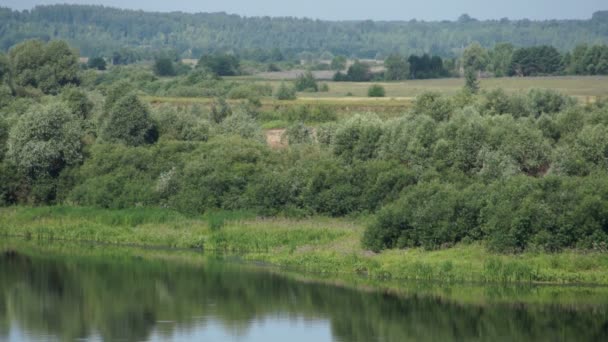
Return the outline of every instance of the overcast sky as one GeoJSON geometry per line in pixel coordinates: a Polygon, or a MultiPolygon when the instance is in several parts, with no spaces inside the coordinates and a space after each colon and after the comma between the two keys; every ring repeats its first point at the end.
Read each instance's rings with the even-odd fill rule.
{"type": "Polygon", "coordinates": [[[385,20],[407,20],[411,19],[428,20],[455,20],[460,14],[467,13],[477,19],[499,19],[505,17],[516,19],[526,18],[533,19],[583,19],[590,18],[593,12],[608,9],[608,0],[578,0],[574,1],[554,0],[374,0],[251,0],[181,0],[177,1],[157,0],[106,0],[98,1],[76,0],[0,0],[0,6],[22,9],[29,9],[36,5],[63,2],[82,4],[102,4],[108,6],[155,11],[216,12],[226,12],[249,16],[291,16],[338,20],[364,19],[385,20]]]}

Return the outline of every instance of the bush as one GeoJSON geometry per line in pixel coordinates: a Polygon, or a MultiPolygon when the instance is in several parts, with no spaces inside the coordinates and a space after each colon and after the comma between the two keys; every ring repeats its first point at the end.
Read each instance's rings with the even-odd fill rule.
{"type": "Polygon", "coordinates": [[[130,94],[118,99],[112,107],[106,120],[101,127],[100,137],[107,142],[115,142],[122,143],[129,146],[136,146],[154,143],[158,138],[158,131],[156,125],[150,120],[148,108],[133,94],[130,94]]]}
{"type": "Polygon", "coordinates": [[[173,61],[169,58],[160,58],[155,60],[153,67],[154,74],[161,77],[174,76],[177,74],[173,61]]]}
{"type": "Polygon", "coordinates": [[[83,130],[83,124],[82,120],[70,112],[66,105],[57,103],[44,106],[34,106],[26,114],[21,117],[11,131],[8,141],[8,158],[28,177],[32,179],[48,176],[55,179],[65,167],[75,165],[81,162],[83,158],[83,144],[82,140],[83,130]]]}
{"type": "Polygon", "coordinates": [[[383,127],[382,123],[378,117],[374,115],[363,116],[361,115],[356,115],[345,122],[337,129],[333,138],[332,145],[334,154],[348,161],[357,160],[366,160],[376,157],[379,147],[380,139],[383,133],[383,127]]]}
{"type": "Polygon", "coordinates": [[[305,125],[301,122],[297,122],[286,129],[281,138],[282,141],[287,141],[290,145],[305,144],[309,144],[313,142],[313,130],[305,125]]]}
{"type": "Polygon", "coordinates": [[[373,84],[375,85],[370,86],[368,90],[368,96],[371,97],[384,97],[385,95],[385,90],[383,86],[377,84],[373,84]]]}
{"type": "Polygon", "coordinates": [[[281,83],[281,84],[277,90],[275,97],[279,100],[295,100],[296,98],[296,92],[295,88],[290,87],[285,84],[286,83],[281,83]]]}
{"type": "Polygon", "coordinates": [[[306,72],[298,76],[295,81],[295,87],[296,91],[305,92],[303,91],[310,92],[316,92],[319,90],[318,85],[311,71],[306,71],[306,72]]]}

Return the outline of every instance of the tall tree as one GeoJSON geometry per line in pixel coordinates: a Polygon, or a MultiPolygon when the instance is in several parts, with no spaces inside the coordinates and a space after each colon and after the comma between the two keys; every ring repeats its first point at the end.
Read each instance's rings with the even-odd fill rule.
{"type": "Polygon", "coordinates": [[[122,143],[129,146],[136,146],[154,143],[158,138],[158,131],[149,116],[149,110],[138,98],[135,94],[129,94],[120,98],[115,102],[110,111],[108,116],[101,129],[101,137],[106,141],[116,143],[122,143]]]}
{"type": "Polygon", "coordinates": [[[385,60],[384,64],[386,69],[384,75],[386,80],[390,81],[399,80],[403,80],[407,79],[410,73],[410,67],[408,62],[406,58],[399,54],[392,54],[385,60]]]}

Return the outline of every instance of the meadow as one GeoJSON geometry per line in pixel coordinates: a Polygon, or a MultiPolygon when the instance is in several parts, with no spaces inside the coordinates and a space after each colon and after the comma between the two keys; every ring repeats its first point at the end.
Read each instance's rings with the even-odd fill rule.
{"type": "Polygon", "coordinates": [[[237,255],[252,262],[261,262],[289,270],[345,278],[356,276],[385,281],[419,280],[449,282],[579,284],[608,285],[608,254],[568,250],[556,254],[534,251],[517,254],[499,254],[488,252],[483,243],[460,244],[450,249],[430,251],[419,248],[386,251],[375,253],[363,249],[360,243],[368,218],[329,218],[320,216],[305,219],[261,218],[250,212],[219,211],[193,218],[169,210],[137,208],[122,210],[111,210],[58,206],[33,208],[17,207],[0,209],[0,236],[22,237],[43,241],[67,241],[106,244],[186,249],[195,248],[213,254],[237,255]]]}
{"type": "MultiPolygon", "coordinates": [[[[375,83],[382,85],[386,90],[386,97],[382,100],[411,100],[417,96],[429,91],[441,93],[447,95],[454,95],[461,91],[465,81],[461,78],[442,78],[440,79],[412,80],[388,82],[348,82],[318,81],[322,83],[327,83],[329,87],[329,92],[301,93],[300,96],[306,101],[310,98],[342,98],[346,101],[360,100],[359,98],[366,97],[370,84],[375,83]]],[[[485,78],[480,79],[480,87],[485,90],[502,89],[509,93],[513,93],[535,89],[549,89],[584,100],[588,97],[608,96],[608,76],[548,76],[546,77],[519,77],[485,78]]],[[[232,78],[241,81],[251,81],[261,83],[269,83],[276,89],[280,83],[292,79],[277,80],[272,78],[266,79],[251,76],[232,78]]]]}

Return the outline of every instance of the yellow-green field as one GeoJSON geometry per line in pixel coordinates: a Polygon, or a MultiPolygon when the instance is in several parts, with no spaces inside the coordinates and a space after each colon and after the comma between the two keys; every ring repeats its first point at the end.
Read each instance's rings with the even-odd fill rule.
{"type": "MultiPolygon", "coordinates": [[[[291,101],[280,101],[273,98],[265,98],[261,100],[264,110],[275,109],[296,105],[322,105],[331,107],[340,113],[373,111],[373,112],[390,114],[399,113],[411,106],[415,97],[425,92],[432,91],[448,95],[453,95],[459,92],[462,88],[464,80],[456,78],[427,80],[414,80],[399,82],[378,82],[386,89],[386,97],[380,98],[372,98],[366,96],[371,83],[345,82],[323,82],[328,84],[329,92],[305,93],[298,93],[298,99],[291,101]]],[[[501,88],[509,93],[522,92],[537,88],[546,89],[551,89],[576,98],[582,103],[588,103],[602,97],[608,97],[608,76],[564,76],[560,77],[497,78],[481,79],[481,89],[486,90],[501,88]]],[[[198,97],[175,97],[143,96],[144,99],[153,105],[164,104],[182,105],[186,106],[194,104],[209,105],[214,99],[198,97]]],[[[238,82],[252,82],[271,85],[275,91],[282,81],[275,80],[262,80],[258,78],[241,77],[226,78],[238,82]]],[[[236,103],[240,100],[232,100],[231,103],[236,103]]]]}
{"type": "MultiPolygon", "coordinates": [[[[567,95],[578,97],[584,100],[587,97],[608,96],[608,76],[561,76],[559,77],[536,77],[490,78],[482,79],[480,83],[482,89],[492,89],[501,88],[508,92],[524,91],[535,88],[552,89],[567,95]]],[[[385,87],[387,101],[391,98],[413,98],[427,91],[434,91],[450,95],[457,93],[464,86],[464,78],[447,78],[445,79],[417,80],[411,80],[399,82],[377,82],[385,87]]],[[[347,93],[351,93],[353,97],[366,97],[368,88],[372,83],[348,82],[319,82],[329,84],[329,92],[309,93],[300,94],[302,98],[315,97],[335,97],[346,98],[347,93]]],[[[251,81],[270,84],[276,89],[281,82],[276,80],[262,80],[253,78],[249,79],[241,77],[240,81],[251,81]]]]}

